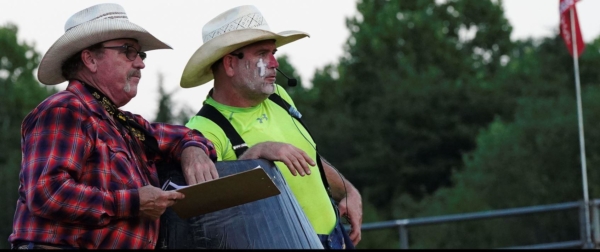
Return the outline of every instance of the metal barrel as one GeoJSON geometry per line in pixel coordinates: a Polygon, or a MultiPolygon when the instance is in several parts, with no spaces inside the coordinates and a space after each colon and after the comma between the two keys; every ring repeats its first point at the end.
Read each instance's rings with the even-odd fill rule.
{"type": "MultiPolygon", "coordinates": [[[[188,219],[181,219],[169,208],[161,218],[161,229],[157,249],[323,249],[321,243],[316,233],[298,203],[283,177],[274,163],[263,159],[249,160],[223,161],[215,163],[220,177],[241,172],[261,166],[270,177],[278,188],[281,194],[252,202],[205,214],[192,217],[188,219]]],[[[159,166],[159,176],[162,182],[168,178],[176,184],[186,184],[179,168],[166,169],[159,166]]]]}

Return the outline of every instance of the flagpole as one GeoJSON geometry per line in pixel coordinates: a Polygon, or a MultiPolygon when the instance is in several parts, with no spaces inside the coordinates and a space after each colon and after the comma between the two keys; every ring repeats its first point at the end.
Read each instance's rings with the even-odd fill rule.
{"type": "Polygon", "coordinates": [[[584,131],[580,85],[579,71],[578,60],[577,39],[575,31],[575,25],[574,10],[575,6],[573,5],[570,9],[571,37],[573,48],[573,53],[575,76],[576,87],[577,103],[578,113],[579,135],[580,144],[581,160],[582,182],[583,187],[584,205],[585,221],[586,241],[588,243],[583,245],[588,245],[592,244],[591,237],[590,218],[588,189],[587,178],[586,156],[585,147],[584,135],[584,131]]]}

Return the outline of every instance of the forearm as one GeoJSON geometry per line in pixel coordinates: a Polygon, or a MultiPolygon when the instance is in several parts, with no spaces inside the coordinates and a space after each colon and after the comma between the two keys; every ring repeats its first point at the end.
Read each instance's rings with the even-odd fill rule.
{"type": "Polygon", "coordinates": [[[262,154],[263,148],[267,142],[263,142],[265,143],[259,143],[247,149],[238,159],[241,160],[256,159],[261,158],[262,154]]]}
{"type": "Polygon", "coordinates": [[[354,245],[356,245],[360,242],[361,238],[362,214],[362,199],[359,191],[332,166],[323,159],[321,159],[323,164],[326,175],[330,186],[333,199],[337,201],[340,215],[346,217],[350,224],[351,228],[349,235],[354,245]]]}
{"type": "Polygon", "coordinates": [[[211,158],[209,159],[216,161],[216,151],[212,143],[202,135],[199,131],[191,129],[181,125],[174,125],[162,123],[149,123],[140,117],[136,117],[136,120],[146,126],[148,131],[156,138],[158,145],[163,157],[173,159],[178,162],[181,162],[181,155],[184,149],[191,146],[201,148],[205,154],[211,158]]]}
{"type": "Polygon", "coordinates": [[[343,175],[327,162],[323,158],[322,160],[323,168],[330,188],[333,199],[338,202],[346,197],[358,197],[358,199],[361,199],[360,193],[343,175]]]}
{"type": "Polygon", "coordinates": [[[181,155],[186,148],[191,147],[197,147],[201,149],[203,153],[212,160],[216,162],[217,158],[216,150],[213,144],[207,139],[202,136],[201,133],[195,130],[190,130],[185,132],[184,137],[181,143],[173,153],[178,156],[179,161],[181,161],[181,155]]]}

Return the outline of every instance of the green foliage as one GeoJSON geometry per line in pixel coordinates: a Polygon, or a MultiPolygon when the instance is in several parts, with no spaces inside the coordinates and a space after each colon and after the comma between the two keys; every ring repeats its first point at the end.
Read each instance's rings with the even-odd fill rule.
{"type": "Polygon", "coordinates": [[[157,115],[154,121],[159,122],[171,123],[175,120],[175,116],[173,114],[172,109],[173,103],[171,100],[172,93],[167,93],[164,89],[164,77],[160,72],[158,75],[158,85],[159,101],[157,115]]]}
{"type": "Polygon", "coordinates": [[[196,112],[192,109],[186,106],[180,108],[178,112],[174,112],[174,103],[172,100],[173,95],[179,90],[168,92],[164,89],[164,77],[162,73],[158,73],[158,86],[159,100],[157,114],[153,122],[158,122],[171,123],[175,124],[184,125],[196,112]]]}
{"type": "MultiPolygon", "coordinates": [[[[420,202],[421,214],[429,216],[442,214],[482,211],[493,209],[501,209],[576,201],[582,198],[582,178],[579,152],[578,131],[574,97],[561,96],[556,98],[526,98],[522,99],[514,122],[508,123],[497,120],[478,137],[477,151],[465,156],[465,170],[454,175],[455,187],[440,190],[432,197],[420,202]]],[[[435,248],[484,248],[526,245],[575,240],[579,239],[579,223],[577,210],[552,214],[537,215],[533,218],[522,217],[498,221],[487,221],[483,223],[455,225],[448,227],[439,226],[434,229],[437,235],[433,236],[428,232],[413,236],[417,247],[426,245],[435,248]],[[479,234],[476,236],[464,236],[467,232],[479,234]]],[[[585,90],[585,103],[589,109],[585,116],[589,126],[600,121],[600,88],[590,87],[585,90]]],[[[599,144],[593,144],[588,150],[588,164],[598,164],[599,144]]],[[[600,173],[593,168],[587,172],[589,181],[600,180],[600,173]]],[[[586,139],[592,143],[600,141],[598,133],[594,133],[586,139]]],[[[591,183],[590,187],[592,192],[598,193],[598,187],[591,183]]]]}
{"type": "MultiPolygon", "coordinates": [[[[365,202],[365,215],[381,220],[442,215],[575,201],[581,199],[581,179],[575,97],[573,61],[558,35],[540,40],[510,41],[511,27],[504,16],[501,1],[479,1],[457,0],[372,1],[364,0],[357,3],[358,14],[348,19],[347,24],[351,34],[345,46],[346,53],[337,65],[329,65],[315,71],[312,89],[298,89],[292,96],[311,128],[320,129],[312,132],[322,154],[339,168],[345,176],[359,188],[365,202]]],[[[520,218],[448,224],[415,228],[411,233],[411,248],[493,248],[575,240],[579,234],[577,211],[520,218]]],[[[600,39],[588,45],[579,62],[583,90],[588,168],[598,166],[599,132],[593,126],[598,124],[598,92],[595,87],[600,77],[595,69],[600,63],[600,39]]],[[[399,240],[393,236],[365,234],[378,242],[362,241],[359,248],[386,248],[399,240]]],[[[598,180],[597,172],[588,169],[589,182],[598,180]]],[[[598,195],[599,189],[590,182],[590,195],[598,195]]]]}
{"type": "Polygon", "coordinates": [[[284,73],[288,77],[297,79],[297,87],[292,87],[288,86],[288,80],[285,76],[278,72],[276,78],[278,84],[285,88],[288,93],[295,93],[298,89],[302,89],[302,81],[300,77],[296,72],[296,71],[290,63],[287,55],[282,55],[277,57],[277,62],[278,60],[279,65],[278,69],[284,73]]]}
{"type": "Polygon", "coordinates": [[[177,124],[184,125],[188,122],[191,117],[197,113],[195,110],[187,106],[185,106],[181,108],[179,112],[176,116],[174,120],[174,123],[177,124]]]}
{"type": "Polygon", "coordinates": [[[316,72],[309,95],[293,97],[300,104],[310,104],[302,108],[310,126],[323,130],[314,133],[321,151],[330,160],[362,191],[368,187],[369,197],[378,208],[390,210],[389,200],[407,193],[418,200],[444,186],[451,186],[450,175],[462,167],[461,154],[474,150],[476,133],[497,116],[511,116],[512,109],[503,101],[494,97],[496,76],[502,67],[502,57],[511,50],[510,33],[512,29],[504,17],[501,6],[493,1],[446,1],[439,5],[432,0],[410,1],[360,1],[357,5],[358,14],[346,21],[351,34],[346,46],[347,54],[337,66],[328,66],[316,72]]]}
{"type": "MultiPolygon", "coordinates": [[[[366,232],[363,231],[362,235],[362,239],[360,243],[355,247],[358,249],[368,248],[391,249],[396,249],[400,247],[398,240],[398,230],[394,229],[383,229],[374,231],[366,232]]],[[[370,204],[368,200],[363,199],[364,203],[363,208],[363,223],[372,223],[381,220],[381,217],[378,216],[377,211],[374,206],[370,204]]]]}
{"type": "Polygon", "coordinates": [[[19,174],[21,158],[20,143],[20,125],[24,117],[40,102],[54,92],[54,89],[44,87],[40,85],[33,74],[40,60],[40,54],[34,50],[32,45],[17,40],[18,28],[11,23],[0,27],[0,92],[3,96],[0,100],[0,170],[4,171],[0,179],[0,197],[6,202],[0,209],[0,236],[6,239],[0,239],[0,248],[10,248],[7,239],[12,231],[12,221],[18,196],[17,192],[19,185],[19,174]]]}
{"type": "MultiPolygon", "coordinates": [[[[480,133],[477,139],[477,149],[463,156],[465,168],[453,175],[454,187],[439,190],[432,196],[411,205],[410,211],[421,216],[429,216],[551,204],[576,201],[583,199],[581,157],[574,76],[573,60],[568,54],[560,37],[556,36],[538,41],[518,41],[514,51],[510,53],[511,60],[502,71],[500,92],[494,94],[517,106],[513,118],[496,118],[490,126],[480,133]]],[[[439,225],[431,228],[417,228],[412,233],[412,248],[493,248],[578,240],[580,231],[578,210],[550,213],[532,216],[507,218],[469,223],[439,225]]],[[[597,83],[596,72],[591,66],[600,65],[600,44],[597,40],[588,45],[581,59],[587,67],[581,67],[582,100],[588,184],[591,197],[599,195],[600,189],[593,181],[600,179],[600,173],[592,167],[599,166],[600,132],[594,126],[600,123],[600,92],[597,83]]],[[[396,202],[395,210],[406,206],[396,202]]]]}

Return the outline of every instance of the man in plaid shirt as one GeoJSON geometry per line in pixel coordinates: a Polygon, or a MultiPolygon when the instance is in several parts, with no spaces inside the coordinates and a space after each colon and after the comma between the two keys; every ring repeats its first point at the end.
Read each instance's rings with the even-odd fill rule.
{"type": "Polygon", "coordinates": [[[22,159],[19,192],[12,233],[9,238],[13,248],[25,249],[44,248],[115,249],[154,249],[156,244],[161,213],[185,196],[177,191],[161,191],[155,162],[179,162],[189,185],[218,178],[214,164],[216,153],[212,144],[197,131],[181,126],[149,122],[140,116],[118,109],[135,97],[146,55],[145,51],[171,48],[140,27],[129,22],[124,9],[116,4],[98,4],[74,14],[65,24],[65,34],[58,39],[43,57],[38,70],[38,78],[43,84],[52,85],[69,81],[67,89],[51,96],[37,106],[22,122],[22,159]]]}

